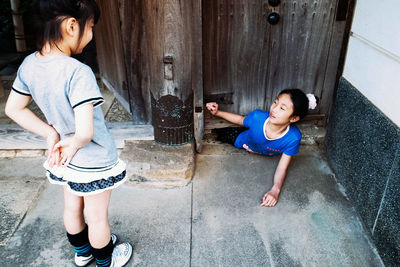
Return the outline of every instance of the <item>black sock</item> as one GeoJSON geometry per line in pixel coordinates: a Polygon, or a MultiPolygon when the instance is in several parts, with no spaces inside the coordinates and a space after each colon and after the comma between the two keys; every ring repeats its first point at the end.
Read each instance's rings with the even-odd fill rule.
{"type": "Polygon", "coordinates": [[[72,235],[67,232],[67,235],[68,239],[72,246],[74,246],[76,252],[78,256],[82,256],[87,257],[91,255],[91,248],[88,237],[88,226],[86,225],[85,227],[80,233],[72,235]]]}
{"type": "Polygon", "coordinates": [[[96,261],[97,266],[101,267],[106,266],[110,266],[111,262],[111,257],[113,250],[114,246],[112,241],[110,238],[110,241],[105,247],[98,249],[92,247],[92,253],[96,261]]]}

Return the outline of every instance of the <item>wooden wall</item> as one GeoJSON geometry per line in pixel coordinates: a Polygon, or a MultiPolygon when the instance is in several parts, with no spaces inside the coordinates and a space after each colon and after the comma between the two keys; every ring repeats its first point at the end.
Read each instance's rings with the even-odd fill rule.
{"type": "Polygon", "coordinates": [[[101,16],[99,21],[95,28],[95,33],[97,53],[97,57],[99,65],[100,73],[103,83],[111,90],[112,90],[118,99],[128,111],[130,110],[129,103],[129,97],[126,82],[127,82],[126,75],[126,71],[124,57],[124,53],[122,49],[122,45],[120,25],[119,14],[119,7],[117,1],[97,1],[98,4],[101,11],[101,16]]]}
{"type": "Polygon", "coordinates": [[[257,108],[266,110],[280,91],[285,88],[296,87],[315,94],[320,97],[321,103],[314,113],[327,115],[331,106],[346,21],[337,21],[336,16],[338,0],[282,0],[280,5],[276,7],[270,6],[267,0],[192,0],[188,1],[170,0],[111,0],[99,2],[102,13],[96,33],[99,62],[102,77],[129,106],[135,123],[151,123],[151,94],[157,99],[169,93],[184,101],[194,93],[195,114],[201,127],[203,115],[203,100],[209,100],[221,94],[229,95],[231,103],[221,106],[225,110],[245,114],[257,108]],[[172,57],[172,78],[165,78],[166,55],[172,57]],[[280,13],[280,20],[277,25],[268,24],[268,15],[272,12],[280,13]]]}
{"type": "Polygon", "coordinates": [[[340,27],[345,28],[343,23],[338,26],[335,18],[337,1],[324,0],[320,1],[308,0],[291,1],[282,0],[280,5],[272,8],[267,1],[251,0],[203,0],[203,54],[204,76],[204,92],[207,97],[217,94],[227,94],[232,93],[232,104],[224,105],[225,110],[245,114],[256,108],[267,109],[280,91],[285,88],[299,88],[309,93],[313,93],[320,97],[322,104],[315,112],[326,113],[329,109],[333,88],[334,90],[337,66],[343,32],[340,27]],[[273,25],[269,24],[267,19],[270,12],[277,12],[280,16],[279,24],[273,25]]]}

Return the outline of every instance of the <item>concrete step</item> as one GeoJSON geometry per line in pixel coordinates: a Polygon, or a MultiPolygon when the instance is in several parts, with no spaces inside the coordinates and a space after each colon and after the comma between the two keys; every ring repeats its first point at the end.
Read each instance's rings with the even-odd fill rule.
{"type": "Polygon", "coordinates": [[[128,184],[137,186],[148,187],[169,188],[183,186],[187,185],[191,180],[194,174],[195,166],[195,157],[194,142],[182,145],[168,146],[160,144],[154,141],[146,140],[140,141],[126,141],[125,146],[120,155],[120,157],[127,165],[128,184]]]}

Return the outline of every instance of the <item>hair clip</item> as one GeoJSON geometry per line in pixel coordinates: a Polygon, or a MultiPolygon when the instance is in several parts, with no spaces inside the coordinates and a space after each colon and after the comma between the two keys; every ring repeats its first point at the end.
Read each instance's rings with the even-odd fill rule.
{"type": "Polygon", "coordinates": [[[307,97],[309,102],[309,106],[308,108],[312,110],[316,108],[317,106],[317,100],[314,94],[306,94],[307,97]]]}

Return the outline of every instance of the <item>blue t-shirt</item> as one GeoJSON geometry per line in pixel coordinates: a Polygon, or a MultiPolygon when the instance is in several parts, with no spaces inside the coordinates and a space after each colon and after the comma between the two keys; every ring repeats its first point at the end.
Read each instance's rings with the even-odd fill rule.
{"type": "Polygon", "coordinates": [[[286,133],[282,136],[276,139],[268,140],[264,133],[264,125],[269,116],[269,112],[259,110],[255,110],[246,116],[243,122],[244,126],[250,129],[241,133],[236,139],[234,144],[236,148],[243,148],[244,143],[253,151],[262,154],[271,156],[283,153],[287,155],[292,156],[298,153],[301,139],[301,133],[295,125],[289,125],[286,133]]]}

